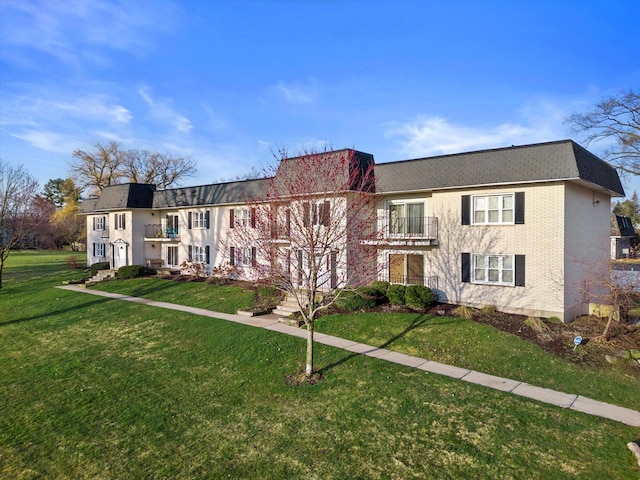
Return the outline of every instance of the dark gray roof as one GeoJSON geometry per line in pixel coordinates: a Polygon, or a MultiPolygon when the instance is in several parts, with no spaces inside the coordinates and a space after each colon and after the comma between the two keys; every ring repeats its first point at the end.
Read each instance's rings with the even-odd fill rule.
{"type": "Polygon", "coordinates": [[[82,201],[79,206],[79,212],[77,212],[81,215],[89,214],[95,212],[96,208],[95,209],[98,199],[99,198],[90,198],[82,200],[82,201]]]}
{"type": "Polygon", "coordinates": [[[636,233],[632,222],[630,218],[626,216],[618,215],[612,215],[611,230],[611,235],[615,236],[630,237],[635,237],[636,233]]]}
{"type": "Polygon", "coordinates": [[[271,179],[269,178],[249,180],[180,188],[156,191],[153,198],[153,208],[168,208],[188,206],[227,204],[235,204],[264,199],[267,185],[271,179]]]}
{"type": "Polygon", "coordinates": [[[461,187],[537,182],[556,180],[582,180],[603,188],[615,196],[624,196],[624,191],[617,173],[613,167],[570,140],[561,141],[464,153],[386,163],[376,165],[376,193],[447,189],[461,187]]]}
{"type": "Polygon", "coordinates": [[[95,211],[101,211],[123,209],[146,209],[151,208],[155,189],[155,185],[131,183],[112,185],[104,188],[101,193],[95,205],[95,211]]]}

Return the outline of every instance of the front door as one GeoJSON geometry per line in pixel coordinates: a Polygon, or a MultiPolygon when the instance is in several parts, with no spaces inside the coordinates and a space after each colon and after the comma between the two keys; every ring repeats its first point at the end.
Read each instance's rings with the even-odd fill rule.
{"type": "Polygon", "coordinates": [[[116,269],[120,268],[122,266],[127,266],[128,244],[122,240],[116,240],[112,246],[112,250],[113,268],[116,269]]]}

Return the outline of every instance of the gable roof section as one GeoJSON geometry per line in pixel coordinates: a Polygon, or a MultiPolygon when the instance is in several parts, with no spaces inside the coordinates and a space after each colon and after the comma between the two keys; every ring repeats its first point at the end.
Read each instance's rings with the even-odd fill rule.
{"type": "Polygon", "coordinates": [[[624,196],[624,191],[617,173],[613,167],[570,140],[561,141],[456,154],[386,163],[376,165],[376,193],[446,189],[479,186],[526,183],[561,180],[582,180],[606,190],[614,196],[624,196]]]}
{"type": "Polygon", "coordinates": [[[271,180],[268,178],[249,180],[180,188],[156,191],[153,197],[153,209],[166,208],[227,204],[237,204],[264,199],[267,184],[271,180]]]}
{"type": "Polygon", "coordinates": [[[636,233],[631,220],[629,217],[620,215],[612,214],[611,231],[611,236],[631,237],[635,237],[636,233]]]}
{"type": "Polygon", "coordinates": [[[113,210],[128,209],[146,209],[151,208],[155,189],[155,185],[148,184],[129,183],[123,184],[113,185],[105,187],[98,198],[84,200],[81,205],[80,213],[87,214],[87,213],[113,210]]]}

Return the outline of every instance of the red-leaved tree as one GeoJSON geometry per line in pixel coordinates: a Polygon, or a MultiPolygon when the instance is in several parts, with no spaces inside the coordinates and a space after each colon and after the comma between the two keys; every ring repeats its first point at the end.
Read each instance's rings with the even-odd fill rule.
{"type": "Polygon", "coordinates": [[[313,377],[314,371],[314,323],[320,311],[332,305],[344,290],[367,284],[376,278],[378,266],[371,240],[377,236],[376,221],[374,164],[372,156],[349,149],[335,151],[305,152],[291,159],[281,150],[277,163],[267,174],[261,198],[248,200],[245,206],[234,209],[231,213],[230,227],[223,246],[235,270],[245,278],[259,279],[279,289],[297,302],[308,333],[307,342],[305,378],[313,377]]]}

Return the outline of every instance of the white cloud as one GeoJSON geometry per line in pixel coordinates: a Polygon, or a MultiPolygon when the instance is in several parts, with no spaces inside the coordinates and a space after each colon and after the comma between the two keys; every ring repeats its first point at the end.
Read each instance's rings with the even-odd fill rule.
{"type": "Polygon", "coordinates": [[[140,95],[149,108],[149,116],[154,119],[161,122],[170,124],[176,131],[183,133],[189,133],[193,126],[190,120],[184,116],[176,112],[171,105],[173,99],[165,98],[154,99],[144,88],[140,88],[138,91],[140,95]]]}
{"type": "Polygon", "coordinates": [[[16,0],[3,0],[2,17],[0,21],[0,40],[3,45],[3,57],[13,62],[26,63],[20,49],[36,50],[52,56],[64,63],[78,67],[85,62],[104,66],[110,62],[100,52],[105,49],[125,51],[138,56],[150,50],[152,46],[152,36],[158,32],[164,32],[172,29],[179,17],[177,8],[173,3],[166,1],[127,1],[67,0],[61,1],[39,0],[32,1],[16,0]]]}
{"type": "Polygon", "coordinates": [[[388,125],[385,138],[399,138],[398,142],[402,153],[412,157],[428,156],[512,145],[519,145],[567,138],[567,130],[563,123],[564,118],[573,110],[566,104],[560,105],[548,100],[538,100],[526,104],[514,115],[515,119],[494,125],[470,125],[454,123],[440,116],[419,115],[412,121],[403,123],[395,122],[388,125]]]}
{"type": "Polygon", "coordinates": [[[286,84],[280,80],[273,88],[279,96],[285,99],[288,103],[298,105],[312,104],[316,102],[317,96],[317,87],[316,83],[312,78],[308,85],[294,84],[286,84]]]}
{"type": "Polygon", "coordinates": [[[62,133],[43,130],[26,130],[20,133],[10,133],[11,136],[22,140],[28,143],[35,148],[49,152],[64,153],[69,154],[79,147],[81,143],[74,138],[62,133]]]}

